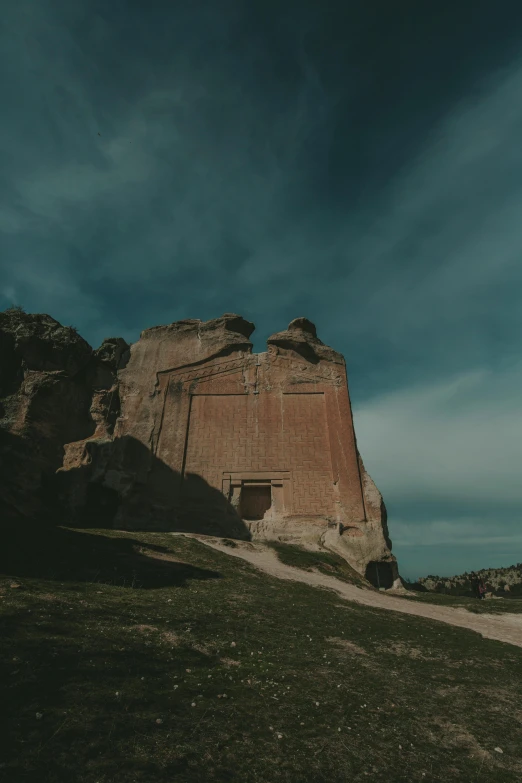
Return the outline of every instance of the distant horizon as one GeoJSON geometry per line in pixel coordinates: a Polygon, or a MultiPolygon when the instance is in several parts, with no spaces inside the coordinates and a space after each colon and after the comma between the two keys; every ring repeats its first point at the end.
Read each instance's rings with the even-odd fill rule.
{"type": "Polygon", "coordinates": [[[118,0],[103,7],[91,0],[22,0],[5,7],[0,62],[9,77],[1,83],[3,172],[0,188],[0,310],[18,302],[28,311],[47,313],[65,325],[74,324],[92,347],[111,334],[134,343],[143,329],[196,316],[204,321],[235,310],[255,323],[254,350],[300,314],[315,322],[319,338],[345,357],[359,449],[367,469],[385,499],[394,551],[404,576],[455,574],[522,561],[522,417],[520,413],[522,308],[521,150],[522,90],[522,5],[511,0],[499,6],[481,1],[472,9],[444,0],[431,7],[406,0],[400,8],[385,2],[253,2],[243,5],[223,0],[183,6],[118,0]]]}

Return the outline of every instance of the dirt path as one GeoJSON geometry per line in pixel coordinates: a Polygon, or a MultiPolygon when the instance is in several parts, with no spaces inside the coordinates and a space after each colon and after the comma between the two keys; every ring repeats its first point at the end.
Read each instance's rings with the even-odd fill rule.
{"type": "Polygon", "coordinates": [[[269,574],[280,579],[303,582],[313,586],[334,590],[341,598],[371,607],[391,610],[435,620],[474,631],[486,637],[522,647],[522,615],[512,614],[493,615],[489,614],[474,614],[465,609],[415,603],[410,600],[387,594],[362,589],[322,573],[305,571],[281,563],[274,551],[260,543],[240,543],[234,548],[222,544],[220,539],[200,536],[195,536],[204,544],[231,556],[240,558],[269,574]]]}

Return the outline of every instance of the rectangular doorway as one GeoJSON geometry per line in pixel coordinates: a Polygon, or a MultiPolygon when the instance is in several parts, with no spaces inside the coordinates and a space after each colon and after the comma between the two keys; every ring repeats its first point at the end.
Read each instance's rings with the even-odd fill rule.
{"type": "Polygon", "coordinates": [[[243,484],[240,497],[240,517],[246,520],[259,520],[263,519],[265,514],[272,505],[271,484],[261,485],[253,485],[243,484]]]}

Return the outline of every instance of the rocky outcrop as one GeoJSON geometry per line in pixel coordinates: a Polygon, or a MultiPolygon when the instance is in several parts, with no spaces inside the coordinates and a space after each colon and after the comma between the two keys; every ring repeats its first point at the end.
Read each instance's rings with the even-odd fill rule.
{"type": "Polygon", "coordinates": [[[46,314],[27,314],[16,307],[0,313],[0,353],[2,370],[0,391],[4,394],[19,385],[22,379],[24,370],[39,372],[63,372],[69,377],[74,377],[91,359],[92,349],[73,327],[65,327],[46,314]]]}
{"type": "Polygon", "coordinates": [[[95,432],[98,424],[104,431],[111,432],[111,417],[115,419],[114,400],[105,400],[111,386],[117,394],[116,376],[119,360],[118,352],[127,351],[128,347],[123,340],[108,340],[95,352],[73,327],[65,327],[48,315],[26,313],[16,308],[0,313],[0,506],[3,518],[56,517],[54,476],[63,463],[65,444],[80,440],[95,432]]]}
{"type": "MultiPolygon", "coordinates": [[[[182,477],[181,473],[156,456],[158,431],[164,426],[172,431],[174,438],[184,439],[185,433],[177,422],[164,421],[164,399],[160,389],[162,378],[174,368],[196,368],[206,362],[236,354],[251,353],[252,347],[249,337],[255,326],[236,314],[226,314],[222,317],[206,322],[190,319],[145,330],[127,353],[122,353],[117,384],[94,398],[91,413],[93,419],[98,418],[97,430],[81,441],[65,445],[65,461],[59,472],[60,495],[68,510],[69,519],[82,524],[95,524],[101,510],[104,522],[125,529],[188,530],[246,538],[249,534],[235,512],[229,508],[222,494],[195,475],[182,477]],[[189,493],[198,497],[199,503],[189,509],[181,506],[179,500],[181,482],[189,493]],[[105,426],[117,410],[114,432],[105,426]],[[107,408],[107,401],[113,393],[117,402],[107,408]]],[[[175,394],[174,386],[169,393],[175,394]]]]}
{"type": "Polygon", "coordinates": [[[359,452],[357,452],[365,510],[365,520],[363,525],[347,525],[341,524],[339,537],[330,530],[326,531],[322,542],[343,556],[369,581],[376,586],[387,588],[402,588],[395,557],[391,554],[392,544],[388,533],[387,513],[383,498],[371,477],[366,470],[359,452]]]}
{"type": "Polygon", "coordinates": [[[73,526],[112,526],[122,529],[182,530],[240,538],[275,538],[334,549],[376,586],[391,587],[398,575],[388,534],[385,506],[357,451],[343,356],[318,339],[315,327],[307,318],[298,318],[268,339],[266,353],[253,355],[250,337],[255,325],[233,313],[205,322],[191,319],[145,330],[130,348],[121,338],[109,338],[95,351],[73,330],[44,315],[30,315],[15,310],[0,314],[0,456],[4,467],[0,484],[0,503],[15,516],[53,515],[73,526]]]}
{"type": "Polygon", "coordinates": [[[298,354],[311,363],[316,364],[323,360],[345,365],[343,356],[322,342],[317,336],[315,324],[303,317],[292,320],[287,329],[281,332],[276,333],[268,338],[267,344],[285,352],[298,354]]]}

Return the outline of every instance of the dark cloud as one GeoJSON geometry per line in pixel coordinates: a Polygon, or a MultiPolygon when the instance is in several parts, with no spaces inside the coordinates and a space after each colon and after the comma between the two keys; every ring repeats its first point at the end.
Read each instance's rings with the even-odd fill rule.
{"type": "MultiPolygon", "coordinates": [[[[144,327],[188,317],[210,318],[234,310],[256,322],[255,349],[298,314],[315,320],[321,337],[347,356],[361,450],[389,500],[404,542],[407,530],[459,518],[463,497],[473,504],[475,482],[493,521],[495,501],[511,503],[510,520],[516,517],[517,465],[522,458],[507,419],[497,420],[501,405],[516,419],[516,404],[507,391],[519,351],[522,238],[520,233],[522,89],[519,3],[427,4],[416,0],[340,3],[210,0],[190,4],[117,0],[12,0],[3,11],[0,147],[0,308],[15,302],[75,325],[94,346],[110,334],[135,340],[144,327]],[[430,392],[465,385],[433,416],[430,392]],[[491,451],[506,458],[476,463],[483,430],[491,451]],[[442,452],[459,455],[447,473],[438,469],[442,452]],[[433,481],[410,478],[421,463],[433,481]],[[443,509],[432,506],[437,494],[445,500],[443,509]],[[410,514],[412,492],[419,514],[410,514]]],[[[398,537],[398,554],[413,550],[398,537]]]]}

